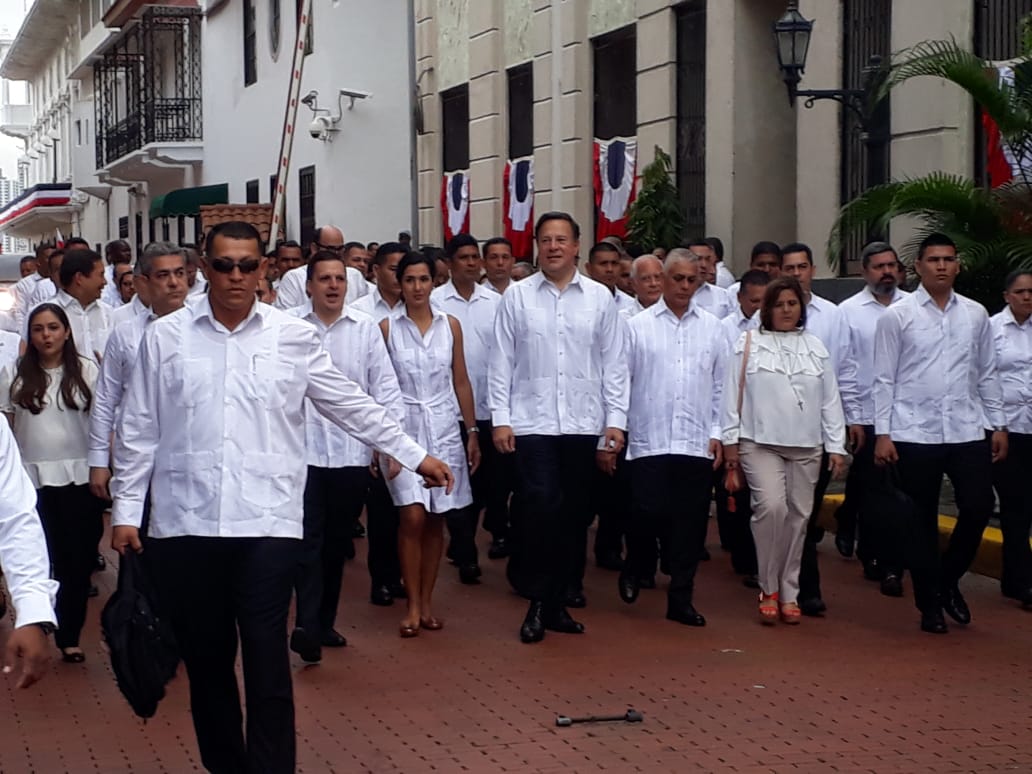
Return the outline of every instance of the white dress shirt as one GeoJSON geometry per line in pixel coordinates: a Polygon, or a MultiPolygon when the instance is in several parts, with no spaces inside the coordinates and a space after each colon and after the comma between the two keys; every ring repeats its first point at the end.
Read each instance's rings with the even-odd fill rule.
{"type": "MultiPolygon", "coordinates": [[[[18,334],[7,331],[0,331],[0,371],[3,371],[7,366],[13,369],[19,356],[19,351],[22,340],[18,334]]],[[[5,399],[4,396],[0,396],[0,400],[5,399]]]]}
{"type": "MultiPolygon", "coordinates": [[[[874,406],[872,393],[874,377],[874,344],[877,321],[888,308],[879,301],[866,285],[862,290],[843,301],[838,307],[846,322],[849,332],[849,357],[855,368],[859,411],[850,423],[870,426],[874,424],[874,406]]],[[[908,293],[896,288],[889,305],[894,304],[906,297],[908,293]]]]}
{"type": "Polygon", "coordinates": [[[628,358],[630,365],[629,435],[627,445],[627,459],[661,455],[681,455],[710,458],[709,441],[721,439],[721,398],[729,347],[719,320],[693,303],[681,318],[677,318],[662,299],[628,322],[628,358]]]}
{"type": "Polygon", "coordinates": [[[1005,425],[1003,399],[988,314],[978,302],[951,292],[945,310],[941,310],[922,285],[909,296],[891,306],[879,319],[876,326],[874,362],[875,376],[873,391],[876,435],[888,435],[895,441],[929,444],[963,443],[984,439],[987,427],[1005,425]]]}
{"type": "Polygon", "coordinates": [[[562,292],[541,271],[510,287],[502,297],[495,323],[495,345],[491,351],[488,378],[489,400],[494,427],[511,426],[516,435],[601,435],[607,426],[626,430],[629,395],[628,370],[625,354],[625,323],[617,311],[612,295],[605,286],[577,272],[562,292]]]}
{"type": "Polygon", "coordinates": [[[389,306],[375,285],[370,285],[370,292],[348,305],[349,307],[360,311],[370,316],[379,324],[383,319],[393,316],[404,311],[404,303],[399,299],[393,307],[389,306]]]}
{"type": "Polygon", "coordinates": [[[50,562],[44,533],[36,509],[37,493],[23,467],[18,447],[6,420],[0,419],[0,563],[16,614],[15,626],[20,627],[35,623],[57,624],[54,608],[58,586],[57,581],[50,579],[50,562]]]}
{"type": "MultiPolygon", "coordinates": [[[[289,271],[280,278],[280,283],[276,289],[277,295],[275,306],[284,310],[303,306],[308,299],[307,288],[307,266],[303,265],[289,271]]],[[[369,292],[369,284],[360,271],[352,267],[346,267],[347,287],[345,298],[345,304],[351,304],[369,292]]]]}
{"type": "Polygon", "coordinates": [[[726,266],[723,261],[716,262],[716,275],[715,284],[720,287],[726,290],[736,283],[735,277],[726,266]]]}
{"type": "Polygon", "coordinates": [[[733,308],[735,301],[725,290],[711,283],[704,282],[695,293],[692,298],[693,302],[719,319],[724,318],[733,308]]]}
{"type": "Polygon", "coordinates": [[[140,300],[138,295],[134,295],[130,302],[112,309],[110,321],[112,332],[119,325],[124,322],[131,320],[146,312],[150,311],[148,307],[140,300]]]}
{"type": "Polygon", "coordinates": [[[315,409],[364,442],[394,457],[407,468],[416,469],[427,453],[406,435],[388,413],[334,367],[313,326],[257,301],[233,332],[216,320],[207,297],[152,322],[143,337],[125,396],[115,439],[112,524],[140,526],[149,487],[152,507],[149,534],[154,537],[194,536],[302,538],[302,495],[306,478],[305,397],[315,409]]]}
{"type": "MultiPolygon", "coordinates": [[[[62,307],[67,315],[77,351],[83,357],[99,362],[105,349],[107,340],[111,330],[111,307],[99,300],[92,302],[84,309],[80,302],[62,289],[49,301],[62,307]]],[[[29,336],[27,314],[22,336],[28,341],[29,336]]]]}
{"type": "MultiPolygon", "coordinates": [[[[0,411],[13,415],[13,430],[22,454],[23,464],[35,488],[87,484],[89,479],[87,460],[89,421],[89,411],[83,411],[85,400],[81,393],[75,393],[78,410],[65,406],[60,387],[64,372],[63,365],[53,369],[46,369],[48,381],[43,402],[43,410],[36,414],[11,401],[11,384],[18,381],[13,370],[9,368],[0,373],[0,411]]],[[[93,392],[98,376],[98,366],[92,360],[80,357],[81,374],[88,388],[93,392]]]]}
{"type": "Polygon", "coordinates": [[[100,300],[110,306],[113,310],[121,307],[126,304],[122,300],[120,292],[114,274],[114,265],[106,264],[104,269],[105,281],[100,300]]]}
{"type": "Polygon", "coordinates": [[[489,354],[494,338],[494,319],[501,296],[475,283],[473,292],[468,302],[456,289],[451,280],[432,291],[431,301],[435,306],[458,320],[463,333],[463,348],[466,366],[473,392],[476,419],[482,421],[489,420],[491,416],[488,401],[487,375],[489,354]]]}
{"type": "Polygon", "coordinates": [[[15,302],[13,309],[13,321],[15,325],[15,331],[20,331],[29,308],[34,290],[37,284],[45,278],[34,272],[18,281],[11,289],[15,302]]]}
{"type": "Polygon", "coordinates": [[[107,341],[95,390],[90,422],[88,463],[90,467],[107,467],[111,461],[111,437],[130,375],[136,362],[139,345],[146,328],[155,317],[150,310],[144,308],[143,312],[115,327],[107,341]]]}
{"type": "Polygon", "coordinates": [[[740,305],[736,302],[732,311],[724,318],[721,321],[729,346],[733,347],[743,332],[758,329],[760,322],[760,318],[758,309],[750,318],[745,316],[740,305]]]}
{"type": "Polygon", "coordinates": [[[860,424],[861,413],[857,381],[856,364],[850,357],[850,333],[848,323],[837,305],[811,292],[811,296],[806,308],[806,321],[805,330],[815,336],[823,343],[829,354],[834,370],[847,424],[860,424]]]}
{"type": "MultiPolygon", "coordinates": [[[[346,306],[337,320],[327,327],[315,313],[310,302],[287,312],[309,323],[315,327],[322,345],[337,368],[395,417],[402,416],[400,388],[379,326],[370,316],[346,306]]],[[[372,449],[328,420],[306,401],[305,416],[305,430],[308,465],[323,468],[367,467],[372,461],[372,449]]]]}
{"type": "Polygon", "coordinates": [[[34,287],[26,309],[26,317],[29,312],[41,303],[52,301],[58,292],[58,288],[52,279],[46,278],[38,282],[34,287]]]}
{"type": "Polygon", "coordinates": [[[773,332],[757,329],[740,335],[728,361],[723,400],[723,441],[725,445],[738,444],[742,438],[758,444],[807,448],[823,446],[828,453],[845,454],[845,422],[829,351],[817,337],[805,331],[773,332]],[[746,370],[741,416],[737,406],[742,360],[747,335],[752,338],[746,370]]]}
{"type": "Polygon", "coordinates": [[[206,277],[199,271],[197,272],[195,279],[195,284],[188,289],[188,295],[189,297],[204,295],[208,284],[206,277]]]}
{"type": "Polygon", "coordinates": [[[1019,324],[1009,307],[990,318],[1003,398],[1003,409],[1008,430],[1015,433],[1032,434],[1032,317],[1019,324]]]}
{"type": "Polygon", "coordinates": [[[486,290],[492,291],[496,294],[500,295],[504,293],[512,283],[511,279],[504,289],[500,289],[488,280],[486,278],[480,283],[486,290]]]}
{"type": "Polygon", "coordinates": [[[642,307],[634,297],[617,288],[614,293],[614,302],[616,305],[618,313],[626,319],[629,319],[641,311],[642,307]]]}

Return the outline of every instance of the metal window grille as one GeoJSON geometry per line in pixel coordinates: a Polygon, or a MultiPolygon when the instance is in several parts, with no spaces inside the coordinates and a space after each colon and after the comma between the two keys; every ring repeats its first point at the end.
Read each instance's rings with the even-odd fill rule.
{"type": "Polygon", "coordinates": [[[467,83],[441,92],[442,120],[442,132],[443,168],[445,172],[469,169],[469,87],[467,83]]]}
{"type": "Polygon", "coordinates": [[[301,241],[302,245],[309,245],[314,239],[316,224],[316,203],[315,166],[309,166],[299,169],[298,174],[299,206],[301,241]]]}
{"type": "Polygon", "coordinates": [[[533,65],[529,62],[507,69],[508,101],[508,146],[509,158],[518,158],[532,155],[533,149],[533,65]]]}

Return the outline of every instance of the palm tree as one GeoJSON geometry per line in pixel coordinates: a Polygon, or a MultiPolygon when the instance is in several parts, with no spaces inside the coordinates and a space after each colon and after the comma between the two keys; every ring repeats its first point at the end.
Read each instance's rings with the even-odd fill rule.
{"type": "Polygon", "coordinates": [[[994,66],[952,41],[926,41],[895,56],[875,100],[885,99],[891,88],[912,78],[931,76],[950,81],[969,93],[987,117],[998,126],[1003,147],[1009,150],[1017,171],[1011,182],[987,189],[967,177],[940,172],[896,181],[871,188],[843,207],[829,237],[828,254],[833,266],[841,260],[848,237],[856,233],[886,233],[891,220],[902,216],[916,220],[916,236],[901,249],[904,256],[913,254],[918,242],[934,230],[953,237],[965,269],[958,281],[958,290],[998,308],[1003,276],[1012,269],[1032,267],[1032,57],[1026,20],[1025,53],[1013,63],[1013,82],[996,78],[994,66]]]}

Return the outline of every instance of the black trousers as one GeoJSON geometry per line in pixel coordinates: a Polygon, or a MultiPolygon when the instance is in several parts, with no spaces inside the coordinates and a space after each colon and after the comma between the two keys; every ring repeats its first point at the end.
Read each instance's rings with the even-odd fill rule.
{"type": "Polygon", "coordinates": [[[1000,516],[1003,545],[1001,584],[1004,589],[1019,592],[1032,588],[1032,551],[1029,540],[1030,530],[1032,526],[1032,499],[1028,491],[1028,482],[1024,477],[1032,473],[1032,435],[1011,432],[1009,436],[1009,447],[1006,459],[993,465],[993,482],[1000,500],[1000,516]]]}
{"type": "Polygon", "coordinates": [[[96,566],[97,546],[103,532],[103,514],[105,503],[92,495],[87,485],[68,485],[60,487],[43,487],[37,490],[37,505],[47,544],[53,577],[60,585],[57,593],[55,610],[58,626],[54,643],[60,648],[77,647],[87,611],[91,575],[96,566]]]}
{"type": "Polygon", "coordinates": [[[722,465],[713,475],[713,486],[715,493],[718,528],[723,546],[730,551],[733,571],[741,575],[755,575],[758,571],[758,566],[755,543],[750,525],[752,514],[750,495],[747,485],[733,495],[726,490],[724,483],[726,468],[722,465]],[[728,506],[729,498],[734,498],[735,509],[732,513],[728,506]]]}
{"type": "Polygon", "coordinates": [[[367,554],[368,569],[373,586],[400,584],[401,571],[398,555],[398,539],[399,511],[392,501],[384,477],[387,471],[381,470],[379,477],[370,477],[366,501],[367,523],[367,554]]]}
{"type": "Polygon", "coordinates": [[[493,425],[488,421],[478,421],[476,425],[480,428],[482,461],[480,468],[472,480],[474,501],[478,509],[484,508],[483,528],[492,535],[493,539],[508,539],[510,531],[510,503],[515,488],[516,468],[514,456],[510,454],[501,454],[495,449],[492,439],[493,425]]]}
{"type": "Polygon", "coordinates": [[[516,437],[515,457],[519,506],[519,530],[518,575],[519,591],[533,600],[559,605],[567,589],[582,589],[586,557],[587,530],[593,518],[590,489],[593,480],[597,436],[559,436],[525,435],[516,437]]]}
{"type": "Polygon", "coordinates": [[[630,571],[641,577],[655,571],[654,548],[657,538],[664,542],[663,553],[667,560],[671,578],[668,594],[668,607],[673,610],[684,609],[692,604],[695,576],[705,542],[708,523],[712,476],[712,460],[684,455],[661,455],[636,459],[629,464],[632,489],[633,515],[628,532],[628,563],[630,571]]]}
{"type": "MultiPolygon", "coordinates": [[[[449,536],[448,557],[459,566],[478,564],[479,560],[476,538],[480,511],[484,506],[491,483],[490,461],[487,455],[494,452],[490,423],[477,421],[478,441],[480,445],[482,456],[481,464],[470,480],[473,499],[473,503],[467,507],[448,511],[445,515],[449,536]]],[[[467,446],[468,434],[464,425],[460,421],[459,425],[463,448],[467,446]]]]}
{"type": "Polygon", "coordinates": [[[801,560],[799,580],[799,599],[803,600],[821,597],[817,547],[824,536],[824,529],[819,526],[819,516],[824,497],[831,479],[831,474],[828,468],[829,456],[825,452],[821,459],[821,467],[815,491],[813,506],[807,527],[801,560]]]}
{"type": "Polygon", "coordinates": [[[862,426],[864,434],[864,444],[860,450],[854,453],[845,484],[844,500],[835,515],[839,530],[858,536],[856,544],[857,557],[864,563],[874,559],[885,563],[886,558],[880,555],[881,549],[876,546],[876,531],[867,518],[869,514],[865,512],[865,494],[878,484],[879,473],[874,466],[874,448],[876,441],[873,424],[862,426]]]}
{"type": "Polygon", "coordinates": [[[295,585],[297,597],[296,625],[319,637],[333,628],[341,591],[344,563],[349,553],[348,548],[352,541],[352,529],[362,510],[368,490],[370,475],[366,467],[325,468],[309,466],[304,494],[304,533],[295,585]]]}
{"type": "Polygon", "coordinates": [[[974,559],[993,508],[991,446],[986,439],[967,443],[943,444],[894,443],[899,457],[900,488],[914,500],[916,508],[913,536],[907,551],[908,562],[911,570],[917,607],[924,612],[934,610],[939,604],[939,593],[957,584],[974,559]],[[938,524],[939,500],[943,475],[948,476],[954,488],[958,513],[955,527],[946,550],[940,557],[938,524]]]}
{"type": "Polygon", "coordinates": [[[293,699],[286,630],[289,604],[301,545],[300,540],[273,538],[214,538],[193,536],[148,540],[144,554],[162,606],[173,628],[189,678],[191,710],[202,763],[209,771],[220,773],[285,774],[295,771],[296,746],[293,699]],[[239,634],[247,708],[246,741],[235,669],[239,634]]]}
{"type": "Polygon", "coordinates": [[[594,543],[594,551],[596,558],[607,554],[619,556],[623,555],[625,533],[631,516],[631,478],[626,459],[626,444],[618,456],[615,473],[611,476],[596,468],[594,472],[593,493],[593,509],[599,518],[594,543]]]}

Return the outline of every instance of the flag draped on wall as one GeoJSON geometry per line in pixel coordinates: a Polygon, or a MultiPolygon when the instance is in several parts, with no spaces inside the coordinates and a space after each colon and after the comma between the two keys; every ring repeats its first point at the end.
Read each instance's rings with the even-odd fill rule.
{"type": "MultiPolygon", "coordinates": [[[[1012,148],[1005,142],[995,121],[983,111],[982,121],[987,143],[987,171],[991,187],[998,187],[1021,175],[1032,178],[1032,158],[1018,158],[1012,148]]],[[[998,77],[1000,84],[1007,84],[1013,86],[1014,78],[1013,68],[1007,64],[998,68],[998,77]]]]}
{"type": "Polygon", "coordinates": [[[615,137],[609,140],[595,139],[593,148],[594,164],[594,190],[597,215],[597,225],[596,242],[608,236],[626,237],[626,221],[628,208],[635,198],[636,138],[615,137]]]}
{"type": "Polygon", "coordinates": [[[451,172],[446,172],[443,177],[441,195],[441,207],[443,218],[444,244],[459,233],[468,233],[470,228],[470,216],[469,209],[470,187],[468,170],[458,170],[451,172]]]}
{"type": "Polygon", "coordinates": [[[531,260],[533,253],[533,212],[534,190],[534,158],[529,156],[507,161],[503,174],[503,211],[504,235],[512,244],[513,257],[517,260],[531,260]]]}

